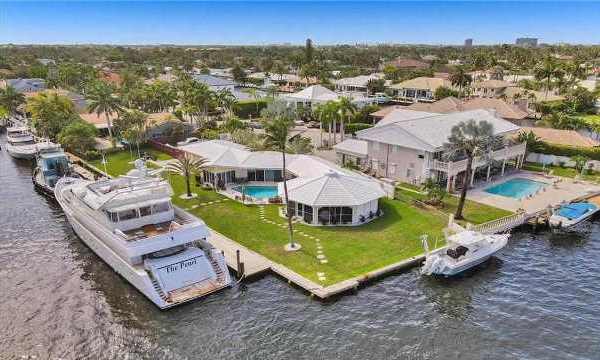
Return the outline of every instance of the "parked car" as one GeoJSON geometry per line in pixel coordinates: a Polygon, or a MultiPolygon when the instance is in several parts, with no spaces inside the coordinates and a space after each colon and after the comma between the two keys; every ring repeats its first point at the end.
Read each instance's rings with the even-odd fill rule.
{"type": "Polygon", "coordinates": [[[310,121],[307,126],[309,128],[319,128],[320,126],[319,122],[315,121],[310,121]]]}

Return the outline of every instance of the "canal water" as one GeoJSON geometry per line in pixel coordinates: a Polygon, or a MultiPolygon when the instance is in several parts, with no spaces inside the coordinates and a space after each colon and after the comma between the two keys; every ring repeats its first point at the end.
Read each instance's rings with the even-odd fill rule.
{"type": "Polygon", "coordinates": [[[415,270],[388,277],[351,295],[325,303],[313,300],[274,276],[268,276],[169,311],[160,311],[93,254],[73,233],[58,206],[32,190],[30,163],[14,160],[2,149],[0,157],[0,359],[338,359],[600,359],[600,222],[591,222],[570,233],[516,232],[507,248],[477,271],[453,280],[424,278],[415,270]]]}

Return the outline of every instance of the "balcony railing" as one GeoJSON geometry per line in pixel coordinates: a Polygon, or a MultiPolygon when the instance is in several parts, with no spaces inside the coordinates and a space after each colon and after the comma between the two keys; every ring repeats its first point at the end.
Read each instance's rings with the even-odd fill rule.
{"type": "MultiPolygon", "coordinates": [[[[459,173],[466,170],[468,159],[464,159],[451,162],[446,162],[438,160],[433,160],[431,167],[434,170],[442,171],[452,175],[459,173]]],[[[519,144],[503,148],[492,152],[491,157],[494,160],[502,160],[525,154],[526,147],[526,143],[519,144]]],[[[476,157],[473,162],[473,168],[487,164],[489,158],[485,157],[476,157]]]]}

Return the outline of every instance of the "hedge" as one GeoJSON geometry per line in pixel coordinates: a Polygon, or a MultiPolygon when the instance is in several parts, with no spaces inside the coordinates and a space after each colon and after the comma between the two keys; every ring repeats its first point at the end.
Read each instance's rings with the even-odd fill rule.
{"type": "Polygon", "coordinates": [[[345,124],[345,132],[348,133],[354,134],[358,131],[370,128],[374,125],[366,123],[365,123],[349,123],[345,124]]]}
{"type": "Polygon", "coordinates": [[[566,145],[550,144],[542,142],[536,147],[535,152],[544,154],[570,157],[578,155],[586,156],[592,160],[600,160],[600,148],[591,148],[575,147],[566,145]]]}
{"type": "Polygon", "coordinates": [[[261,99],[257,100],[243,100],[236,103],[234,107],[234,111],[235,115],[243,119],[246,119],[251,117],[254,118],[259,117],[261,110],[267,106],[267,100],[261,99]]]}

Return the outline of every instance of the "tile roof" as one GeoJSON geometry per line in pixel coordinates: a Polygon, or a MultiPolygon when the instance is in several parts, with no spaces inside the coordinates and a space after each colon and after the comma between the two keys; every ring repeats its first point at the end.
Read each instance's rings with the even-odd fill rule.
{"type": "Polygon", "coordinates": [[[368,153],[368,142],[356,139],[347,139],[333,146],[333,149],[337,152],[341,152],[360,157],[367,157],[368,153]]]}
{"type": "Polygon", "coordinates": [[[600,146],[599,142],[583,135],[573,130],[562,130],[550,128],[532,127],[522,127],[520,133],[527,133],[532,132],[543,141],[552,144],[587,148],[600,146]]]}
{"type": "Polygon", "coordinates": [[[441,78],[429,77],[418,77],[413,79],[408,80],[392,85],[391,88],[398,89],[402,89],[406,88],[411,89],[428,89],[433,91],[438,88],[443,86],[446,87],[453,87],[450,81],[446,79],[441,78]]]}
{"type": "Polygon", "coordinates": [[[529,113],[521,109],[515,105],[509,104],[501,99],[485,98],[473,98],[463,101],[454,97],[448,97],[433,103],[416,103],[409,106],[407,108],[412,110],[425,111],[433,113],[449,113],[468,110],[485,109],[491,109],[497,112],[499,116],[505,119],[518,120],[524,119],[528,117],[529,113]]]}

